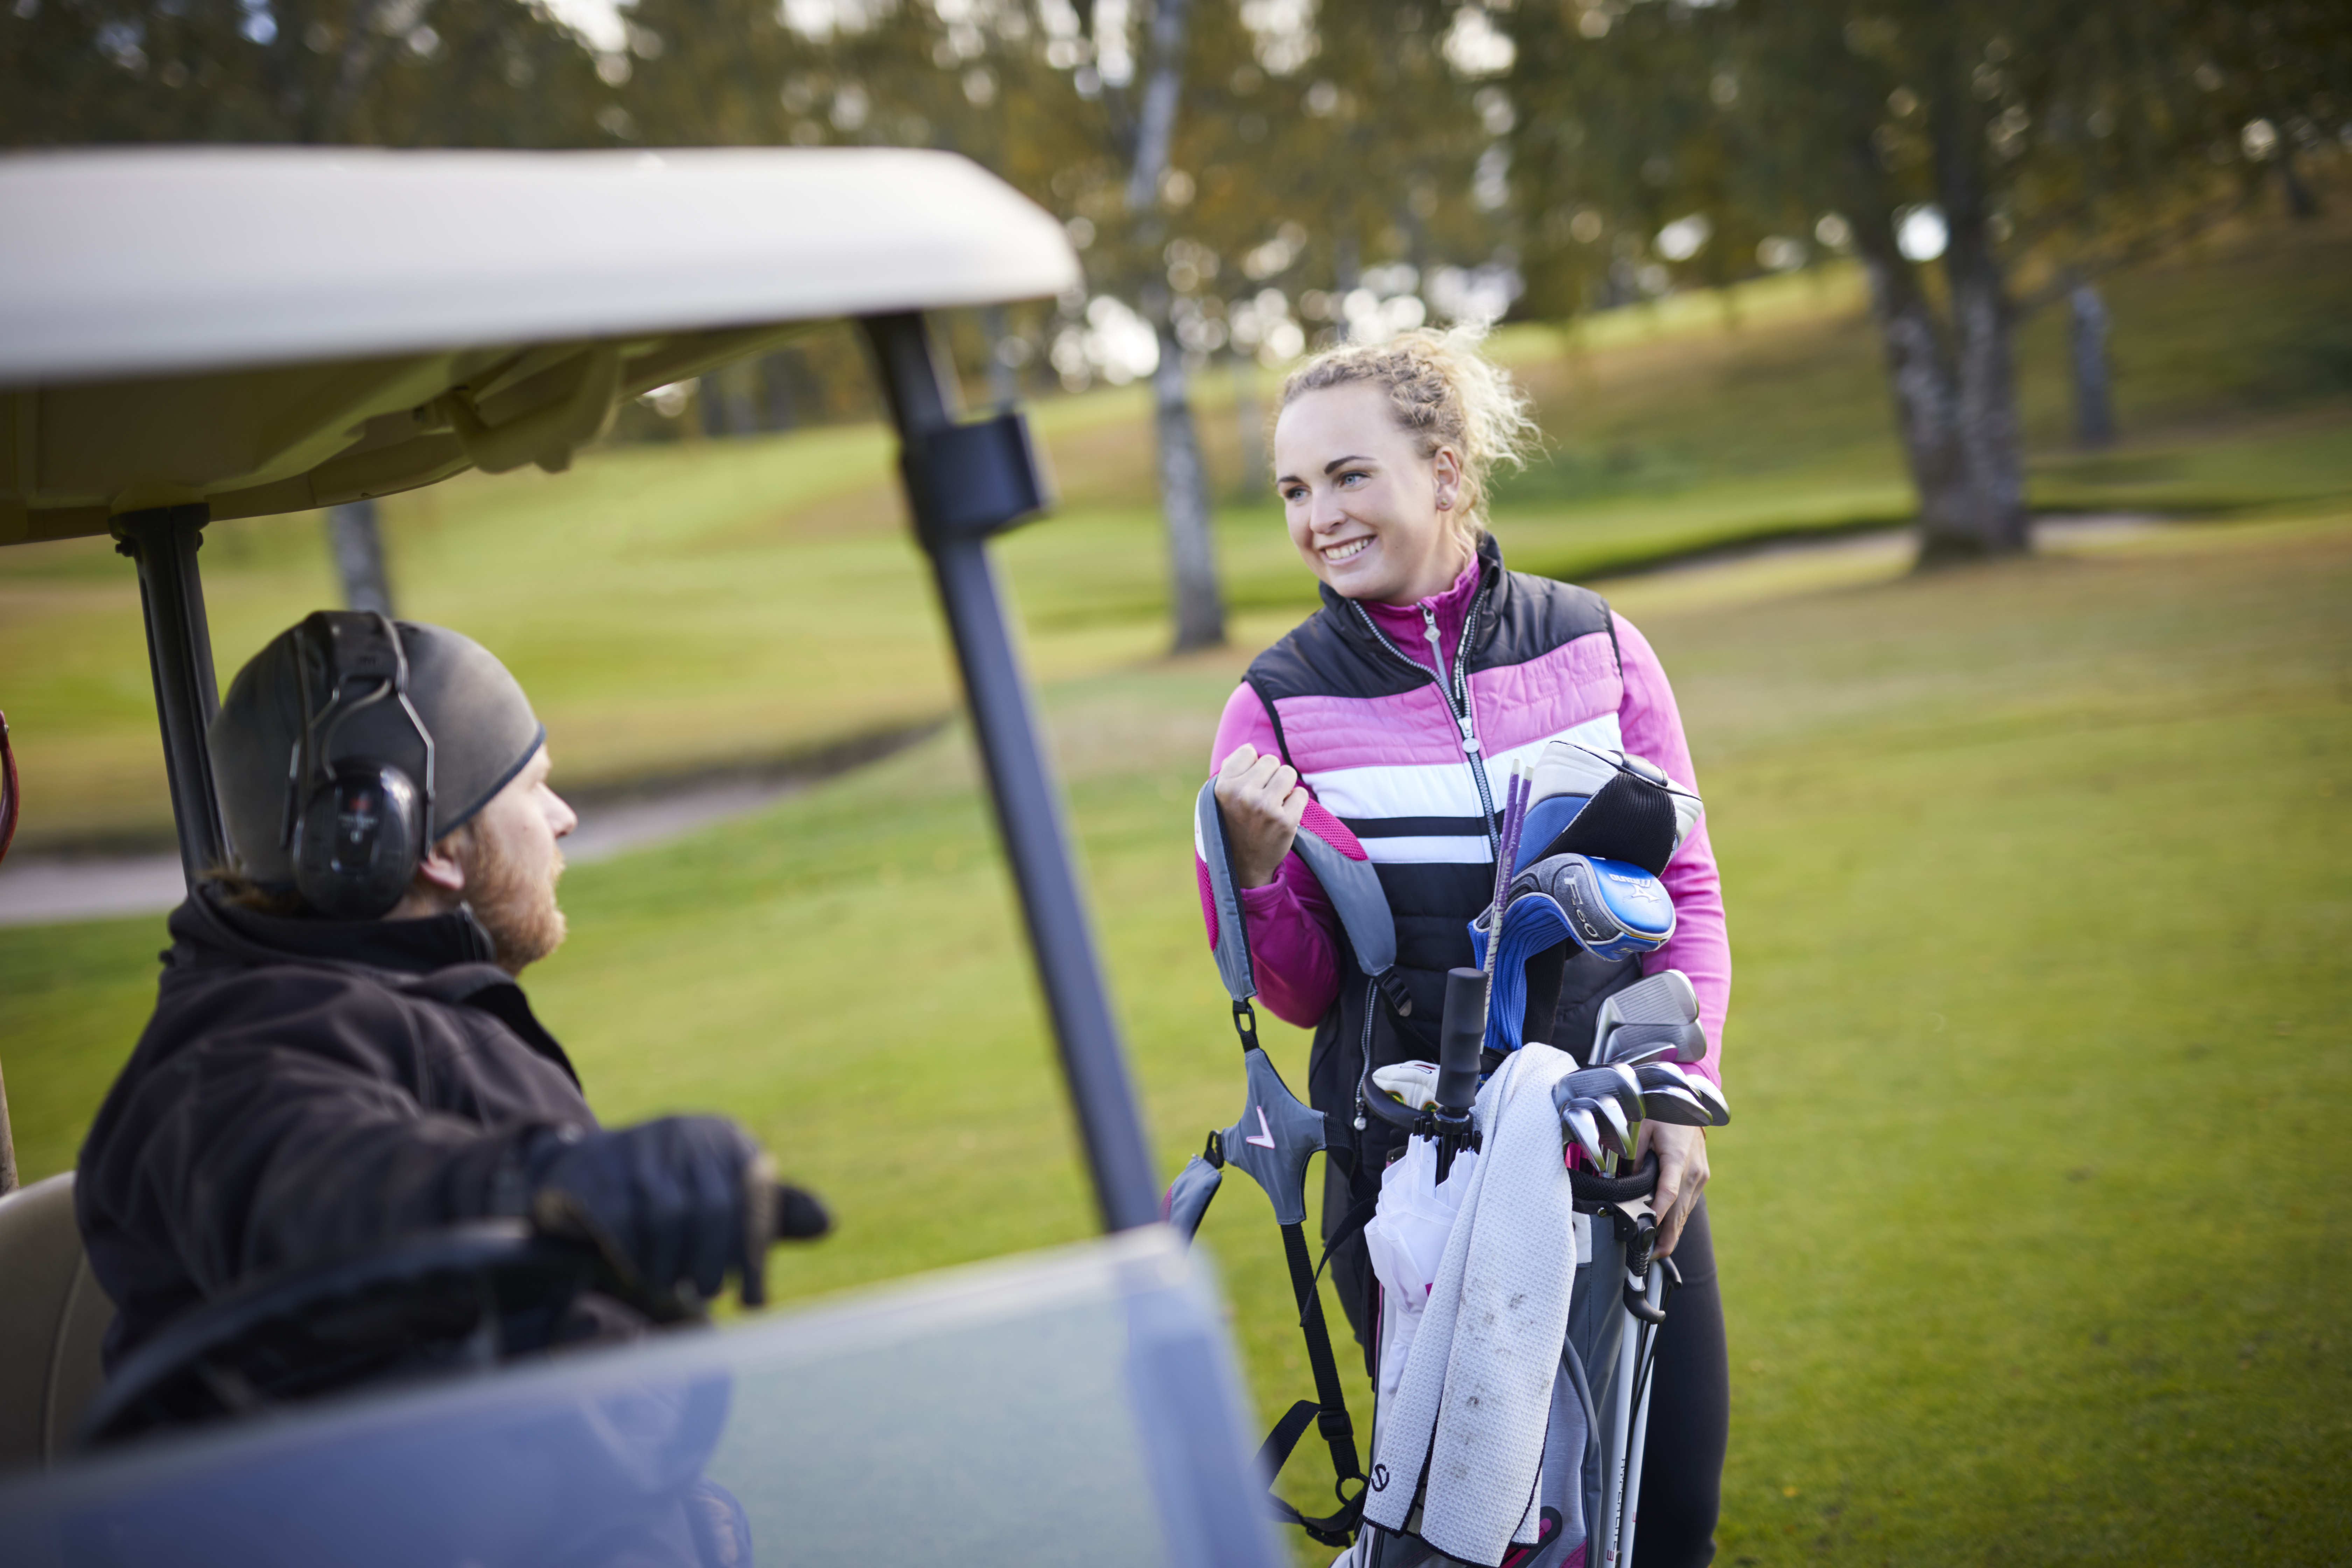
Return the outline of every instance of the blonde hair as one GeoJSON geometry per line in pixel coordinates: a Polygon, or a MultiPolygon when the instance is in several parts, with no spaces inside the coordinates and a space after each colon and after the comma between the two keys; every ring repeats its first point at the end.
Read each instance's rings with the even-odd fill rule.
{"type": "Polygon", "coordinates": [[[1385,389],[1401,427],[1416,437],[1424,459],[1448,446],[1459,456],[1463,472],[1461,494],[1452,520],[1455,531],[1474,544],[1485,530],[1489,478],[1499,466],[1525,468],[1528,451],[1540,446],[1541,433],[1527,397],[1505,370],[1479,351],[1488,329],[1485,323],[1465,322],[1443,332],[1426,329],[1406,331],[1384,342],[1339,346],[1307,361],[1285,380],[1274,417],[1306,393],[1365,383],[1385,389]]]}

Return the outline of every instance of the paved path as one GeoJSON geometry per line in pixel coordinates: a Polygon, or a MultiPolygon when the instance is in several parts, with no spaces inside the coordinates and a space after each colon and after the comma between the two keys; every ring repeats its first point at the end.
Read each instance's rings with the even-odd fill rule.
{"type": "MultiPolygon", "coordinates": [[[[14,853],[0,869],[0,926],[52,923],[165,911],[184,897],[184,877],[177,853],[114,857],[47,857],[14,853]]],[[[689,787],[654,800],[615,800],[582,807],[580,826],[563,844],[568,864],[586,864],[682,834],[713,821],[749,813],[805,785],[807,779],[795,778],[772,781],[735,781],[689,787]]]]}

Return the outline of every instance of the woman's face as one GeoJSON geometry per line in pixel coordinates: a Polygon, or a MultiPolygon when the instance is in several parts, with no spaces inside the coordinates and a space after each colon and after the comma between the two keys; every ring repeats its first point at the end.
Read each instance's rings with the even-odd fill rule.
{"type": "Polygon", "coordinates": [[[1451,525],[1461,490],[1459,457],[1449,447],[1423,458],[1413,437],[1399,425],[1384,389],[1361,382],[1305,393],[1282,410],[1274,435],[1276,483],[1291,540],[1310,570],[1337,593],[1348,598],[1403,605],[1444,592],[1468,562],[1471,548],[1451,525]]]}

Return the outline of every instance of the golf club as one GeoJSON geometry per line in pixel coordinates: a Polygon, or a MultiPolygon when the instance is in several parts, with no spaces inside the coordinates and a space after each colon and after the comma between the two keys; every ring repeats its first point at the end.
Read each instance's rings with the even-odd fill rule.
{"type": "Polygon", "coordinates": [[[1706,1127],[1716,1124],[1711,1112],[1688,1090],[1668,1086],[1660,1086],[1647,1090],[1643,1099],[1644,1119],[1672,1125],[1706,1127]]]}
{"type": "Polygon", "coordinates": [[[1666,968],[1604,999],[1596,1017],[1593,1054],[1598,1062],[1612,1031],[1628,1025],[1675,1025],[1696,1024],[1699,1007],[1694,985],[1681,971],[1666,968]]]}
{"type": "Polygon", "coordinates": [[[1555,1085],[1553,1092],[1556,1104],[1576,1098],[1612,1096],[1630,1118],[1638,1116],[1643,1086],[1633,1070],[1617,1064],[1580,1069],[1565,1076],[1555,1085]]]}
{"type": "Polygon", "coordinates": [[[1717,1126],[1727,1125],[1730,1119],[1727,1100],[1719,1088],[1707,1079],[1694,1074],[1686,1076],[1690,1092],[1707,1109],[1717,1126]]]}
{"type": "Polygon", "coordinates": [[[1707,1115],[1707,1125],[1727,1125],[1729,1119],[1727,1102],[1718,1088],[1702,1076],[1685,1072],[1671,1064],[1657,1063],[1642,1066],[1634,1070],[1646,1094],[1664,1091],[1685,1097],[1707,1115]]]}
{"type": "Polygon", "coordinates": [[[1614,1094],[1604,1092],[1590,1098],[1579,1097],[1570,1103],[1588,1108],[1601,1119],[1604,1138],[1613,1140],[1612,1152],[1630,1157],[1633,1146],[1633,1137],[1628,1118],[1614,1094]]]}
{"type": "Polygon", "coordinates": [[[1703,1059],[1707,1043],[1704,1028],[1696,1022],[1670,1024],[1622,1024],[1609,1031],[1596,1052],[1596,1062],[1619,1062],[1635,1066],[1656,1061],[1689,1062],[1703,1059]]]}
{"type": "Polygon", "coordinates": [[[1559,1110],[1564,1131],[1570,1133],[1575,1144],[1584,1152],[1596,1169],[1601,1165],[1605,1153],[1597,1121],[1591,1111],[1573,1102],[1559,1110]]]}

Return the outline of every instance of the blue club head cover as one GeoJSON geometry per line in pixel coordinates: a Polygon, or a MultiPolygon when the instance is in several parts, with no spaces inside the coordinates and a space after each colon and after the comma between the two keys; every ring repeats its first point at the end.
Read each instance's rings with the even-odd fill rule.
{"type": "MultiPolygon", "coordinates": [[[[1551,856],[1526,871],[1512,885],[1513,893],[1543,894],[1564,914],[1568,935],[1580,946],[1603,959],[1619,960],[1656,951],[1673,937],[1676,921],[1674,904],[1657,877],[1635,864],[1574,853],[1551,856]]],[[[1509,953],[1507,910],[1505,954],[1509,953]]]]}
{"type": "MultiPolygon", "coordinates": [[[[1603,959],[1617,960],[1655,951],[1672,937],[1676,922],[1673,903],[1657,879],[1635,865],[1570,853],[1554,856],[1520,873],[1511,884],[1495,965],[1486,1048],[1506,1052],[1518,1049],[1527,988],[1526,965],[1530,959],[1564,942],[1572,942],[1603,959]]],[[[1483,965],[1489,935],[1476,921],[1469,928],[1475,960],[1483,965]]]]}

